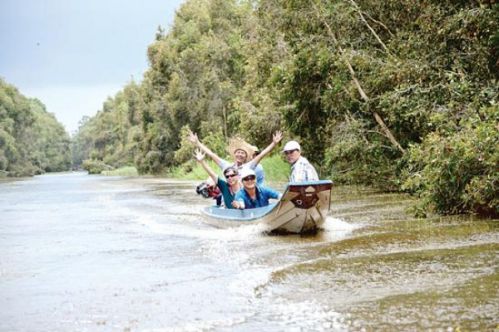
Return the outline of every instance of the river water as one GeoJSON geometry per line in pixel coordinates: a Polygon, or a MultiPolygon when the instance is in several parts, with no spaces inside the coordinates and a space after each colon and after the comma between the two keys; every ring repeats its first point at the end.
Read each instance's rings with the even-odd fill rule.
{"type": "Polygon", "coordinates": [[[258,226],[218,229],[205,223],[199,210],[212,202],[194,194],[197,183],[154,178],[131,178],[91,176],[83,173],[63,173],[0,182],[0,331],[323,331],[432,330],[436,331],[497,330],[499,325],[499,220],[478,220],[469,216],[423,220],[413,219],[403,212],[410,200],[407,196],[380,193],[373,190],[351,187],[334,187],[331,209],[323,231],[313,237],[263,235],[258,226]]]}

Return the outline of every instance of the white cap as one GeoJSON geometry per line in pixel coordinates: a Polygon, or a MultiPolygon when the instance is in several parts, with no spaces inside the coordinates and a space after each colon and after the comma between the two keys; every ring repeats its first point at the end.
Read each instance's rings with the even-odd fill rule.
{"type": "Polygon", "coordinates": [[[282,151],[284,152],[287,151],[297,150],[301,150],[299,143],[295,141],[290,141],[286,143],[282,151]]]}
{"type": "Polygon", "coordinates": [[[256,176],[256,174],[254,170],[248,167],[243,167],[241,171],[240,172],[240,178],[243,179],[248,176],[252,175],[256,176]]]}

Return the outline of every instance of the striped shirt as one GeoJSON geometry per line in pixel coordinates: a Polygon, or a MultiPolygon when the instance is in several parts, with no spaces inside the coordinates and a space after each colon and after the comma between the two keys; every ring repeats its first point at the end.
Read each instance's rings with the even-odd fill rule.
{"type": "Polygon", "coordinates": [[[291,170],[291,174],[289,180],[291,182],[317,181],[319,178],[317,173],[313,165],[305,158],[300,156],[296,162],[292,165],[291,170]]]}

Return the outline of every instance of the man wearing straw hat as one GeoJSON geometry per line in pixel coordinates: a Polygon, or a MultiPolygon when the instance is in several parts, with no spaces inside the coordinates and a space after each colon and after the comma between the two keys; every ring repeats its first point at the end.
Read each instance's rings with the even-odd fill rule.
{"type": "Polygon", "coordinates": [[[277,131],[273,136],[273,141],[262,151],[254,158],[252,160],[257,148],[249,144],[242,139],[238,137],[230,139],[228,150],[230,154],[234,157],[234,162],[232,163],[221,158],[202,143],[200,141],[196,134],[190,131],[188,139],[200,149],[204,152],[223,170],[230,166],[234,166],[240,170],[247,167],[255,171],[258,185],[263,185],[264,179],[265,177],[263,168],[259,163],[282,139],[282,131],[277,131]]]}

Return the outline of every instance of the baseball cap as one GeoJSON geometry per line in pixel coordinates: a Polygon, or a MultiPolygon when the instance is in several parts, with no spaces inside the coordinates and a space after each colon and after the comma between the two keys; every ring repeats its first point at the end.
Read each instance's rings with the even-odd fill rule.
{"type": "Polygon", "coordinates": [[[284,152],[287,151],[297,150],[301,150],[299,143],[295,141],[290,141],[286,143],[282,151],[284,152]]]}
{"type": "Polygon", "coordinates": [[[243,179],[246,177],[251,175],[256,176],[255,171],[252,169],[248,167],[244,167],[240,172],[240,178],[243,179]]]}

